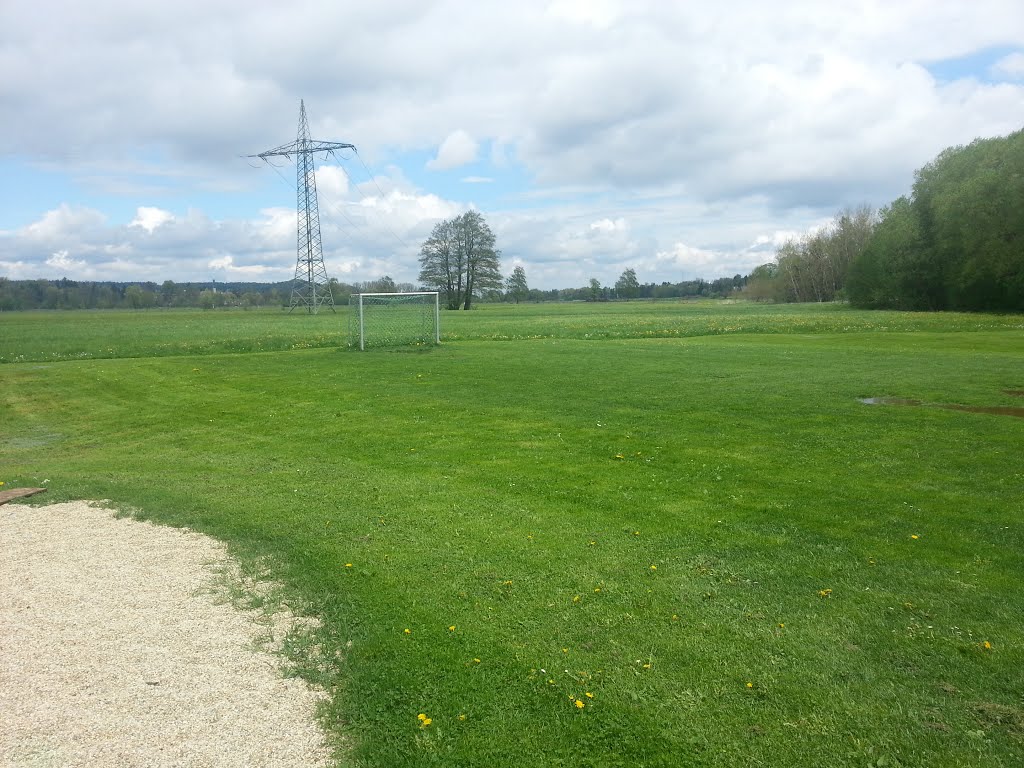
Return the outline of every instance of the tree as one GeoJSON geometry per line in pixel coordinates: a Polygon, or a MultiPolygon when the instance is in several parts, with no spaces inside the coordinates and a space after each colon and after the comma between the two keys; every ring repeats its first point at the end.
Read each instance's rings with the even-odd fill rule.
{"type": "Polygon", "coordinates": [[[759,292],[763,297],[773,293],[779,300],[799,302],[815,301],[819,302],[832,301],[843,296],[851,266],[868,245],[878,218],[868,205],[853,210],[848,209],[837,214],[827,226],[809,235],[783,243],[776,252],[776,269],[770,274],[764,270],[757,274],[759,292]],[[775,283],[773,291],[768,290],[769,282],[775,283]]]}
{"type": "Polygon", "coordinates": [[[528,297],[529,291],[525,270],[522,266],[517,265],[513,270],[512,274],[506,279],[506,289],[507,293],[517,304],[528,297]]]}
{"type": "Polygon", "coordinates": [[[639,285],[635,271],[631,268],[627,268],[621,275],[615,285],[617,295],[629,299],[636,298],[639,292],[639,285]]]}
{"type": "Polygon", "coordinates": [[[419,260],[421,267],[419,278],[421,284],[444,294],[447,308],[470,310],[473,297],[489,289],[500,289],[503,284],[500,272],[500,252],[495,246],[495,237],[481,214],[475,211],[469,211],[453,219],[439,222],[421,248],[419,260]]]}
{"type": "Polygon", "coordinates": [[[848,295],[852,305],[865,308],[929,309],[937,289],[932,285],[937,275],[927,268],[917,223],[910,200],[904,196],[881,210],[879,223],[867,246],[851,265],[847,287],[848,295]]]}
{"type": "Polygon", "coordinates": [[[589,281],[589,288],[585,289],[588,293],[588,300],[597,301],[601,299],[602,295],[602,287],[600,281],[595,278],[591,278],[589,281]]]}
{"type": "Polygon", "coordinates": [[[854,304],[865,307],[934,310],[1024,311],[1024,130],[1002,138],[977,140],[969,145],[948,148],[916,172],[911,198],[901,197],[885,210],[882,221],[862,254],[852,263],[850,297],[854,304]]]}
{"type": "Polygon", "coordinates": [[[750,300],[761,302],[772,302],[785,300],[785,287],[778,278],[778,264],[771,262],[756,267],[748,277],[743,293],[750,300]]]}

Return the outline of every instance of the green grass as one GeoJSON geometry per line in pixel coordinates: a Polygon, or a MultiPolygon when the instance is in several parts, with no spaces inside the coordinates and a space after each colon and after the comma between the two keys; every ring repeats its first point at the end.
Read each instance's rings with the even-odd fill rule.
{"type": "Polygon", "coordinates": [[[361,765],[675,766],[794,765],[1015,766],[1024,761],[1024,525],[1024,419],[935,409],[862,405],[858,397],[887,396],[976,405],[1024,405],[1002,390],[1024,388],[1024,317],[854,312],[843,307],[636,304],[493,307],[441,318],[448,342],[435,350],[353,352],[325,345],[343,319],[260,313],[85,313],[0,315],[2,355],[27,361],[0,366],[0,464],[7,486],[48,482],[49,498],[108,498],[153,520],[196,528],[224,540],[245,563],[260,564],[324,625],[314,638],[297,638],[293,652],[300,671],[332,692],[323,723],[352,746],[338,752],[361,765]],[[215,354],[215,350],[253,350],[266,332],[280,352],[215,354]],[[42,362],[102,350],[112,359],[42,362]]]}
{"type": "MultiPolygon", "coordinates": [[[[445,341],[493,341],[555,339],[612,339],[671,338],[732,334],[765,334],[1024,330],[1024,317],[1017,315],[944,314],[853,310],[841,305],[764,305],[715,301],[616,302],[527,305],[482,305],[472,312],[441,312],[442,335],[445,341]]],[[[245,311],[161,310],[137,312],[121,310],[75,312],[73,321],[53,311],[0,313],[0,363],[143,357],[190,356],[225,353],[281,351],[345,346],[348,336],[348,306],[338,306],[337,313],[323,312],[315,316],[285,312],[277,308],[245,311]]]]}

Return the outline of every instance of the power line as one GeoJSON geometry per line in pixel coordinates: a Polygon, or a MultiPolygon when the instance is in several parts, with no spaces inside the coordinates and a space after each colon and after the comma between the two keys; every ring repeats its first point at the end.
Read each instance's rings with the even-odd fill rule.
{"type": "MultiPolygon", "coordinates": [[[[376,188],[383,204],[385,198],[385,194],[377,182],[375,177],[371,172],[356,149],[353,148],[354,154],[359,160],[363,168],[376,188]]],[[[391,229],[387,222],[382,220],[385,227],[405,248],[410,248],[409,244],[404,241],[400,236],[391,229]]]]}

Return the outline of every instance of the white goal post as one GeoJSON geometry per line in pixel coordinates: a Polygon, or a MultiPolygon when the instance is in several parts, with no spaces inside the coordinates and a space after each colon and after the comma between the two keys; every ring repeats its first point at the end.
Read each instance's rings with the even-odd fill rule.
{"type": "Polygon", "coordinates": [[[364,350],[370,346],[374,347],[440,343],[439,292],[397,292],[393,293],[373,293],[351,294],[349,301],[349,345],[364,350]]]}

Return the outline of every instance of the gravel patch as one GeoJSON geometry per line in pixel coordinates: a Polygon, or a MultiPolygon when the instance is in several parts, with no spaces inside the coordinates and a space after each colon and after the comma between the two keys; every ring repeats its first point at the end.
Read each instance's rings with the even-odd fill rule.
{"type": "Polygon", "coordinates": [[[330,763],[324,737],[315,720],[316,705],[323,697],[300,680],[281,677],[280,656],[259,648],[268,630],[254,612],[236,610],[224,597],[223,574],[234,567],[222,544],[197,533],[114,516],[114,512],[82,501],[39,507],[9,504],[0,509],[0,766],[78,766],[131,768],[135,766],[325,766],[330,763]]]}

